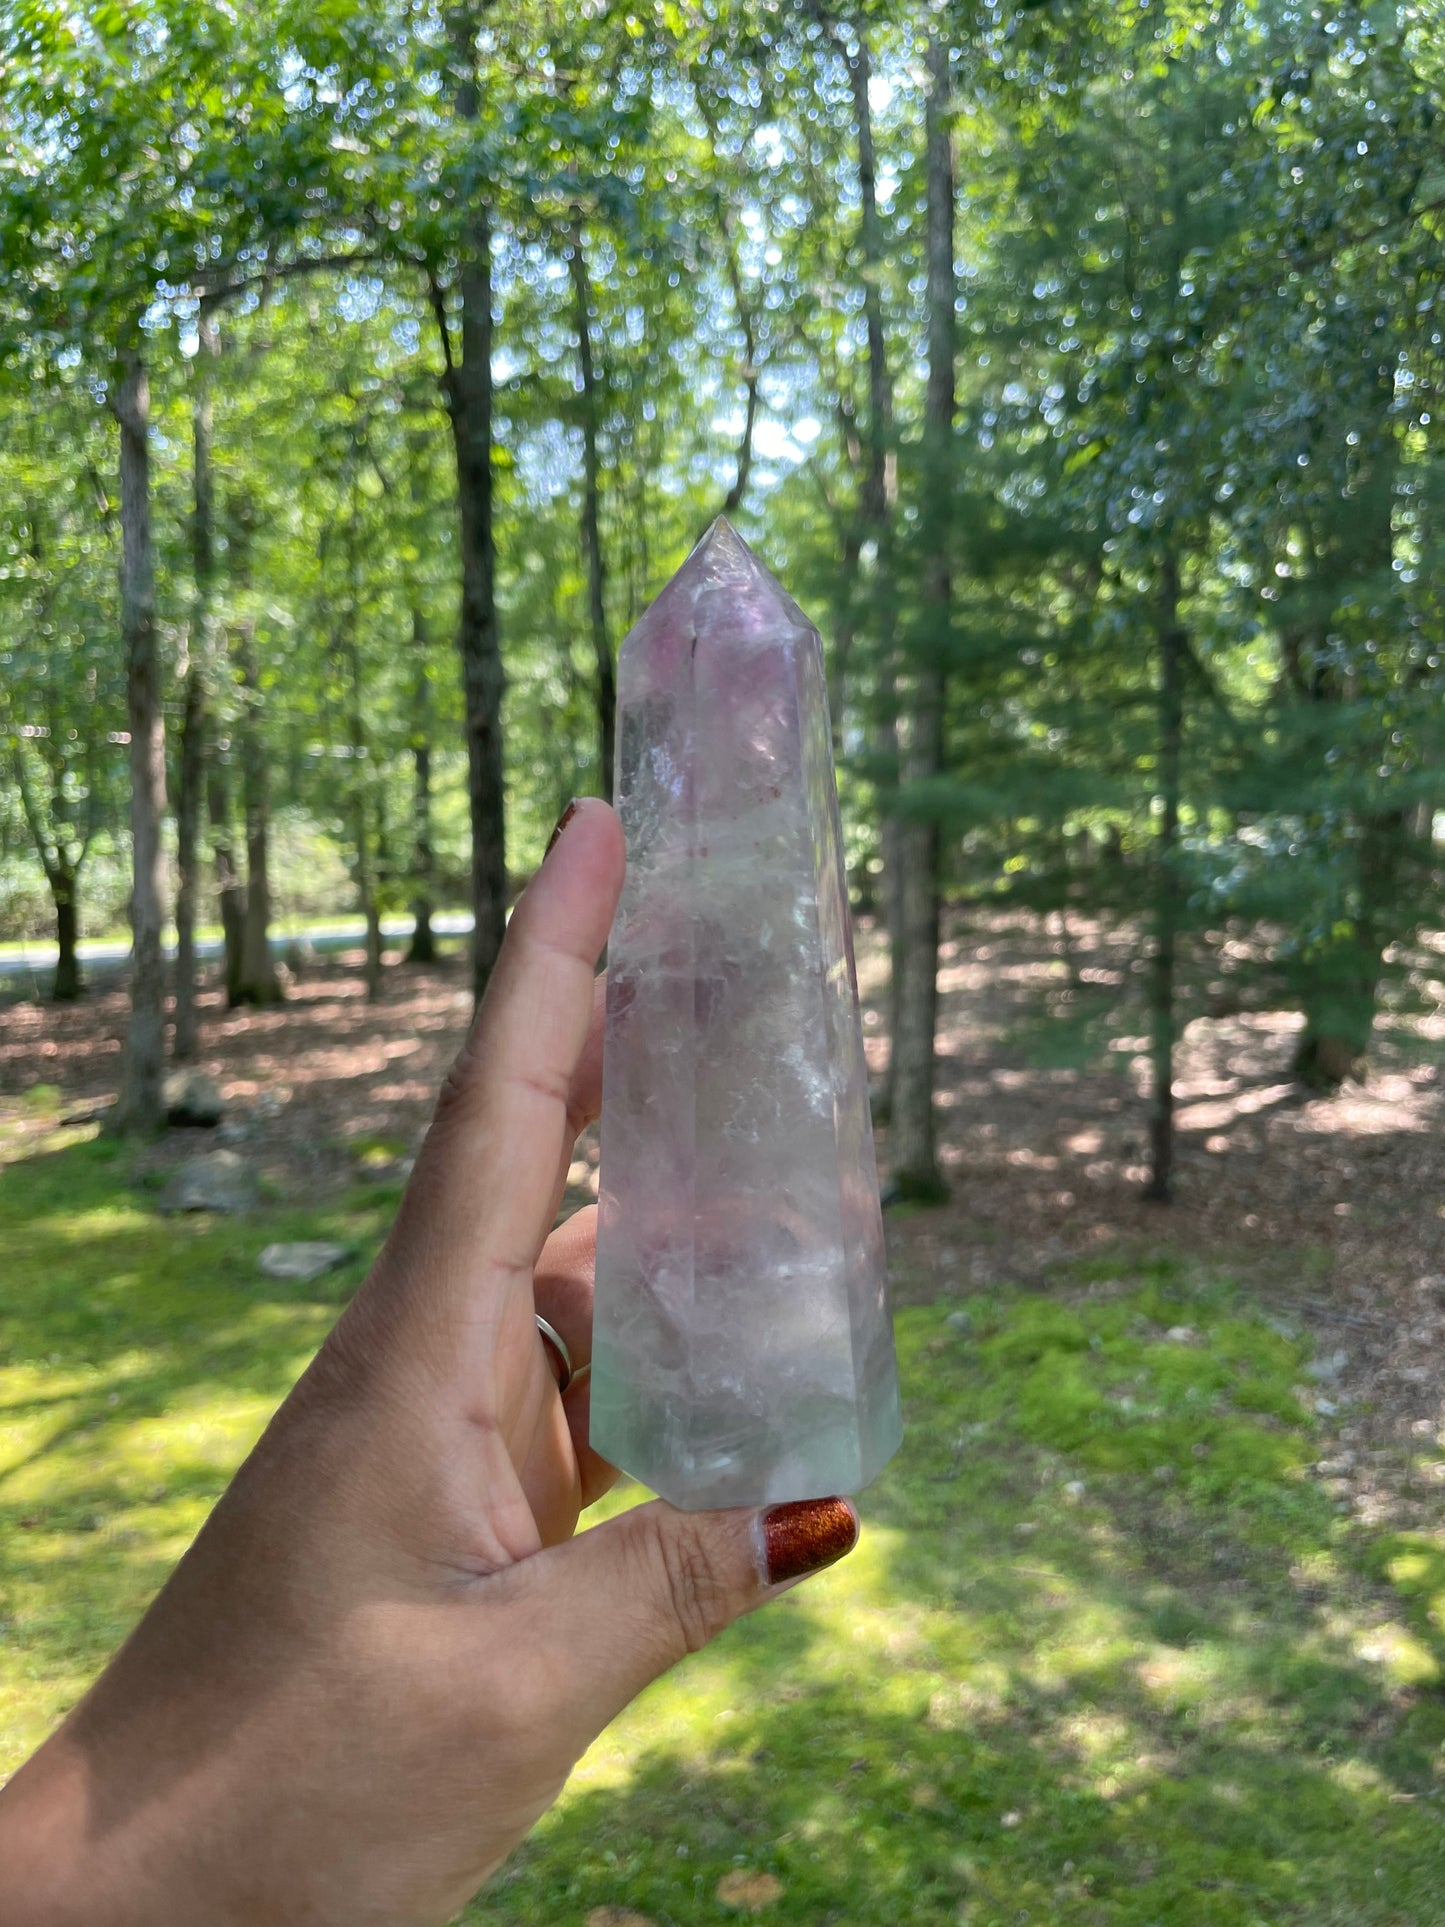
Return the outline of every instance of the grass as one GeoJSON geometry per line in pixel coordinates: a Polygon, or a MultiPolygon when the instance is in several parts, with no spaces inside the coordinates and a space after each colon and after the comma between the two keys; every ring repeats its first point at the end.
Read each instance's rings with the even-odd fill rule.
{"type": "MultiPolygon", "coordinates": [[[[1106,1257],[1058,1274],[1048,1291],[947,1300],[899,1318],[909,1435],[902,1455],[862,1503],[868,1533],[853,1558],[732,1631],[637,1703],[588,1755],[563,1800],[466,1917],[476,1923],[683,1927],[754,1917],[780,1927],[1014,1927],[1406,1927],[1445,1924],[1445,1698],[1445,1538],[1413,1533],[1362,1541],[1308,1470],[1317,1453],[1303,1345],[1224,1279],[1166,1260],[1120,1270],[1106,1257]]],[[[114,1145],[56,1129],[34,1154],[0,1169],[0,1545],[0,1768],[13,1767],[82,1688],[154,1589],[354,1284],[395,1200],[371,1186],[323,1212],[264,1211],[249,1221],[159,1221],[114,1145]],[[359,1253],[348,1269],[309,1285],[279,1285],[256,1270],[260,1246],[283,1236],[333,1236],[359,1253]]]]}
{"type": "Polygon", "coordinates": [[[260,1249],[275,1238],[330,1237],[363,1255],[377,1243],[397,1193],[377,1186],[324,1212],[267,1211],[247,1220],[156,1217],[152,1193],[130,1183],[127,1154],[91,1127],[51,1133],[23,1162],[0,1163],[0,1250],[5,1254],[0,1295],[0,1773],[14,1768],[77,1694],[153,1593],[361,1276],[363,1257],[307,1286],[268,1280],[257,1269],[260,1249]]]}

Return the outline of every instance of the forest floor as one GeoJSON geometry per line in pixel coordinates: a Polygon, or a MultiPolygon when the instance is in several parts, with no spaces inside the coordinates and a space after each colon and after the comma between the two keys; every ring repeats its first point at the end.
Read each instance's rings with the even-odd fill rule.
{"type": "MultiPolygon", "coordinates": [[[[1445,1130],[1445,1021],[1417,1016],[1384,1024],[1367,1085],[1308,1099],[1290,1084],[1291,1019],[1271,1012],[1192,1023],[1180,1050],[1178,1204],[1142,1202],[1143,1028],[1129,932],[1076,929],[1069,963],[1036,923],[999,919],[955,933],[944,956],[940,1112],[949,1204],[888,1215],[908,1427],[905,1452],[866,1498],[861,1552],[650,1691],[587,1759],[559,1811],[510,1864],[475,1918],[597,1927],[679,1927],[752,1915],[776,1923],[1229,1927],[1338,1922],[1445,1927],[1445,1130]]],[[[178,1131],[138,1153],[98,1136],[97,1114],[114,1091],[123,1008],[116,992],[60,1012],[18,1003],[0,1013],[0,1559],[0,1772],[23,1756],[124,1632],[356,1282],[384,1230],[469,1008],[461,964],[391,971],[381,1004],[365,1004],[355,957],[304,964],[280,1010],[229,1014],[207,1001],[205,1061],[228,1102],[221,1132],[178,1131]],[[160,1219],[153,1206],[168,1166],[222,1137],[259,1170],[264,1202],[245,1219],[160,1219]],[[256,1271],[263,1243],[333,1236],[353,1254],[342,1269],[310,1285],[278,1284],[256,1271]]],[[[865,931],[860,952],[870,1056],[884,1054],[877,951],[865,931]]],[[[595,1191],[597,1148],[589,1139],[570,1172],[573,1203],[595,1191]]]]}

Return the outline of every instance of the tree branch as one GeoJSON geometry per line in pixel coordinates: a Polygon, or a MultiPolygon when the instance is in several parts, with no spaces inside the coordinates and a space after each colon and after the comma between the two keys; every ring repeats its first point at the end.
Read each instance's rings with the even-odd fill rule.
{"type": "Polygon", "coordinates": [[[59,880],[59,849],[44,834],[38,810],[26,772],[23,747],[19,737],[12,735],[11,746],[11,757],[25,817],[48,883],[54,888],[59,880]]]}
{"type": "Polygon", "coordinates": [[[452,346],[450,326],[446,315],[445,296],[433,270],[429,267],[425,270],[429,299],[441,344],[444,366],[444,385],[450,401],[451,386],[455,379],[456,367],[452,346]]]}
{"type": "Polygon", "coordinates": [[[313,257],[300,257],[284,263],[267,262],[254,273],[231,279],[198,281],[192,285],[198,299],[218,304],[255,288],[316,273],[339,272],[362,266],[384,266],[395,260],[396,250],[389,249],[313,257]]]}
{"type": "Polygon", "coordinates": [[[1284,257],[1294,271],[1305,271],[1322,264],[1343,250],[1368,244],[1411,222],[1420,221],[1432,214],[1445,211],[1445,196],[1441,196],[1419,207],[1403,209],[1400,213],[1367,229],[1337,237],[1324,246],[1305,255],[1289,254],[1284,257]]]}
{"type": "MultiPolygon", "coordinates": [[[[747,394],[744,425],[737,453],[735,479],[724,500],[720,513],[731,514],[740,506],[747,488],[753,457],[753,439],[758,408],[759,369],[756,356],[757,342],[755,313],[745,293],[736,237],[736,226],[731,209],[720,191],[713,192],[724,241],[724,264],[744,338],[745,360],[742,372],[747,394]]],[[[716,172],[718,153],[718,127],[716,114],[701,88],[694,84],[694,95],[707,130],[716,172]]]]}

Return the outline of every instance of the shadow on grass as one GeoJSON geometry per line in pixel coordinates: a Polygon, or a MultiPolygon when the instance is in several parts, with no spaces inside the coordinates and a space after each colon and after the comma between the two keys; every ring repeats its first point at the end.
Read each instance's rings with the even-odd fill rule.
{"type": "Polygon", "coordinates": [[[467,1918],[685,1927],[733,1918],[752,1900],[767,1922],[882,1927],[898,1922],[1069,1927],[1431,1927],[1445,1920],[1445,1854],[1437,1804],[1445,1778],[1444,1641],[1427,1616],[1445,1582],[1445,1554],[1429,1540],[1371,1555],[1307,1476],[1310,1422],[1292,1393],[1300,1352],[1222,1287],[1183,1298],[1167,1279],[1102,1296],[974,1299],[950,1326],[941,1311],[908,1313],[899,1325],[910,1430],[902,1457],[863,1503],[870,1530],[854,1558],[748,1623],[645,1696],[590,1756],[563,1802],[467,1918]],[[1075,1384],[1050,1408],[1039,1390],[1072,1360],[1075,1384]],[[1390,1560],[1394,1595],[1374,1582],[1390,1560]]]}
{"type": "MultiPolygon", "coordinates": [[[[909,1427],[904,1453],[863,1503],[869,1531],[852,1559],[747,1622],[646,1694],[590,1755],[558,1810],[522,1849],[469,1917],[484,1921],[697,1927],[753,1907],[780,1927],[1051,1923],[1053,1927],[1430,1927],[1445,1921],[1439,1794],[1445,1785],[1445,1548],[1423,1533],[1363,1545],[1310,1475],[1314,1422],[1300,1394],[1304,1351],[1225,1281],[1184,1282],[1177,1264],[1110,1276],[1104,1260],[1061,1274],[1050,1293],[984,1294],[906,1313],[898,1326],[909,1427]]],[[[372,1194],[319,1214],[269,1210],[247,1221],[158,1221],[107,1146],[73,1145],[0,1175],[0,1239],[14,1259],[0,1300],[0,1711],[7,1757],[14,1760],[86,1683],[160,1582],[354,1285],[391,1203],[372,1194]],[[358,1251],[349,1270],[305,1287],[263,1279],[254,1258],[272,1237],[335,1235],[358,1251]]]]}
{"type": "Polygon", "coordinates": [[[73,1364],[93,1369],[155,1349],[170,1353],[186,1383],[204,1361],[206,1377],[226,1377],[260,1361],[265,1387],[272,1383],[266,1368],[282,1345],[288,1317],[302,1324],[334,1315],[355,1289],[395,1207],[397,1192],[369,1187],[318,1210],[269,1206],[233,1219],[207,1213],[161,1218],[148,1194],[130,1184],[127,1152],[108,1140],[93,1138],[0,1166],[0,1242],[6,1254],[6,1276],[0,1299],[0,1332],[7,1362],[43,1361],[52,1368],[73,1364]],[[309,1283],[272,1279],[259,1270],[259,1253],[269,1242],[300,1236],[333,1238],[352,1253],[343,1267],[309,1283]]]}
{"type": "Polygon", "coordinates": [[[153,1594],[359,1282],[393,1201],[372,1190],[319,1212],[266,1209],[244,1218],[158,1218],[148,1197],[129,1186],[129,1156],[108,1140],[79,1141],[0,1167],[0,1547],[0,1716],[17,1697],[27,1711],[2,1751],[7,1764],[19,1756],[102,1663],[153,1594]],[[356,1254],[343,1268],[309,1284],[268,1279],[256,1262],[266,1242],[301,1236],[335,1238],[356,1254]],[[5,1663],[7,1646],[20,1657],[28,1689],[5,1663]]]}
{"type": "Polygon", "coordinates": [[[998,1927],[1019,1922],[1137,1927],[1256,1927],[1256,1923],[1435,1923],[1442,1919],[1437,1815],[1395,1802],[1387,1788],[1349,1782],[1330,1763],[1214,1737],[1193,1741],[1184,1760],[1141,1762],[1124,1781],[1101,1774],[1088,1754],[1089,1737],[1129,1726],[1137,1696],[1095,1678],[1087,1712],[1012,1706],[951,1729],[930,1718],[926,1702],[893,1710],[870,1706],[845,1684],[807,1690],[790,1703],[745,1711],[704,1761],[668,1747],[650,1749],[622,1788],[577,1789],[468,1915],[474,1920],[584,1922],[594,1908],[617,1908],[663,1927],[684,1927],[736,1917],[726,1902],[729,1880],[762,1878],[768,1921],[890,1927],[900,1922],[998,1927]]]}

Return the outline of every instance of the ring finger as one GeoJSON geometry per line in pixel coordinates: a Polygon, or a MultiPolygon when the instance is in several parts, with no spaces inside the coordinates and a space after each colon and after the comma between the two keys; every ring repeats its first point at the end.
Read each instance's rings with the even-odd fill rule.
{"type": "MultiPolygon", "coordinates": [[[[591,1504],[615,1483],[617,1470],[591,1450],[589,1438],[593,1312],[597,1207],[585,1207],[550,1235],[534,1272],[534,1300],[537,1313],[551,1324],[568,1349],[573,1372],[562,1400],[580,1476],[583,1505],[591,1504]]],[[[560,1384],[562,1367],[550,1344],[540,1338],[552,1369],[560,1384]]]]}
{"type": "MultiPolygon", "coordinates": [[[[547,1321],[567,1350],[572,1382],[584,1377],[590,1369],[592,1346],[592,1315],[596,1236],[596,1205],[578,1211],[547,1238],[534,1271],[534,1299],[537,1315],[547,1321]]],[[[566,1372],[554,1345],[545,1344],[553,1371],[560,1384],[566,1372]]]]}

